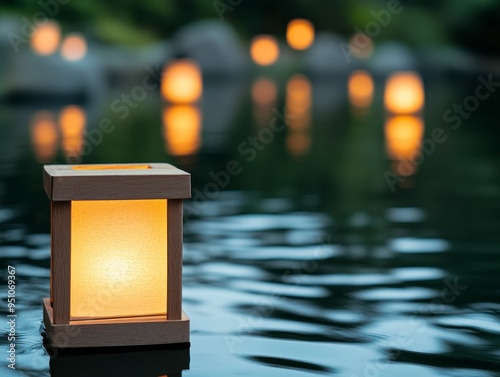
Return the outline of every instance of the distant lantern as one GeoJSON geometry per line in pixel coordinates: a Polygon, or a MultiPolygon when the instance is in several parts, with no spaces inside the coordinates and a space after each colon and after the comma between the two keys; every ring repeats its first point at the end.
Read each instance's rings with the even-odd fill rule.
{"type": "Polygon", "coordinates": [[[189,319],[182,311],[181,291],[182,273],[182,229],[183,199],[190,197],[190,175],[168,164],[152,163],[146,164],[98,165],[45,165],[44,170],[44,187],[51,203],[51,281],[50,298],[44,299],[44,321],[50,344],[56,348],[104,347],[183,343],[189,342],[189,319]]]}
{"type": "Polygon", "coordinates": [[[164,68],[162,77],[161,88],[162,95],[167,101],[180,104],[185,103],[192,103],[198,101],[202,94],[203,87],[201,70],[199,66],[195,61],[187,59],[182,59],[178,60],[175,60],[170,63],[164,68]]]}
{"type": "Polygon", "coordinates": [[[406,72],[396,72],[389,76],[386,82],[384,101],[387,111],[394,114],[410,114],[419,112],[424,107],[424,89],[422,80],[419,74],[415,72],[410,71],[406,72]]]}
{"type": "Polygon", "coordinates": [[[314,41],[315,35],[314,27],[311,21],[304,19],[294,19],[288,23],[286,35],[287,41],[289,45],[293,48],[297,50],[304,50],[308,48],[312,45],[314,41]]]}
{"type": "Polygon", "coordinates": [[[279,48],[277,40],[274,36],[268,35],[260,35],[253,38],[251,42],[250,51],[251,56],[254,62],[259,65],[265,66],[270,65],[276,62],[279,56],[279,48]]]}
{"type": "Polygon", "coordinates": [[[349,44],[350,53],[355,57],[360,59],[364,59],[369,57],[373,54],[374,48],[374,44],[372,39],[367,35],[363,33],[357,33],[350,37],[349,44]]]}
{"type": "Polygon", "coordinates": [[[83,59],[87,52],[87,43],[85,39],[82,35],[78,34],[69,34],[63,41],[61,47],[61,53],[63,57],[67,60],[72,61],[77,61],[83,59]]]}
{"type": "Polygon", "coordinates": [[[61,39],[61,29],[57,23],[53,21],[47,21],[34,29],[31,35],[31,47],[37,54],[42,55],[50,55],[57,51],[58,46],[61,39]]]}

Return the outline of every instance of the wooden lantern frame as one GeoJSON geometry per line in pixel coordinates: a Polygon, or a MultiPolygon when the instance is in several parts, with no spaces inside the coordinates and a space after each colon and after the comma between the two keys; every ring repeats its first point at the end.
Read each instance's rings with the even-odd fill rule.
{"type": "Polygon", "coordinates": [[[183,199],[191,197],[190,174],[165,163],[94,165],[44,165],[44,187],[51,203],[51,265],[50,298],[43,299],[44,319],[48,339],[53,347],[62,348],[133,346],[178,343],[188,343],[190,328],[189,319],[182,309],[182,247],[183,225],[183,199]],[[136,199],[167,199],[167,282],[167,301],[166,315],[110,319],[70,320],[71,257],[71,202],[81,200],[133,200],[136,199]]]}

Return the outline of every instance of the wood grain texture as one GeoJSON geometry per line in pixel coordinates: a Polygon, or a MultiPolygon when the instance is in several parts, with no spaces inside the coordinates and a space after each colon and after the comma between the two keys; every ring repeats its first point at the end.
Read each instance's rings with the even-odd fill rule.
{"type": "Polygon", "coordinates": [[[53,311],[50,305],[50,301],[47,297],[44,301],[44,322],[49,340],[52,346],[59,348],[104,347],[146,345],[182,343],[189,343],[190,320],[183,311],[180,320],[165,320],[165,316],[131,318],[127,319],[99,320],[78,321],[67,324],[54,324],[53,311]]]}
{"type": "MultiPolygon", "coordinates": [[[[167,198],[178,199],[189,198],[191,194],[190,174],[174,167],[170,164],[150,163],[148,169],[130,169],[102,168],[108,165],[96,165],[95,171],[90,168],[76,170],[70,165],[45,165],[44,170],[44,188],[49,198],[53,201],[86,200],[111,200],[134,199],[156,199],[167,198]]],[[[115,167],[116,163],[108,166],[115,167]]],[[[120,164],[126,168],[127,164],[120,164]]],[[[137,164],[128,164],[132,166],[137,166],[137,164]]],[[[93,165],[80,165],[88,167],[93,165]]]]}
{"type": "Polygon", "coordinates": [[[71,202],[67,201],[63,202],[51,202],[51,295],[54,312],[54,323],[59,324],[68,324],[70,320],[70,279],[71,259],[70,255],[71,245],[71,202]]]}
{"type": "Polygon", "coordinates": [[[167,273],[167,319],[172,320],[180,320],[182,313],[182,253],[183,231],[183,201],[178,199],[169,199],[167,203],[167,226],[168,230],[167,245],[167,256],[168,260],[167,264],[168,268],[167,273]]]}

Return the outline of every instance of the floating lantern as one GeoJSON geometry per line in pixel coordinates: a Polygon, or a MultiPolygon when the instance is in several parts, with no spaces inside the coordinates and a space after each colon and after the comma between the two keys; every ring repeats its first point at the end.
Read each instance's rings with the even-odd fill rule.
{"type": "Polygon", "coordinates": [[[181,59],[172,62],[165,67],[163,73],[161,85],[161,91],[164,98],[168,101],[174,103],[192,103],[197,101],[201,96],[203,87],[201,70],[196,62],[186,59],[181,59]]]}
{"type": "Polygon", "coordinates": [[[409,71],[410,72],[398,72],[389,76],[386,83],[384,99],[385,106],[388,111],[395,114],[411,114],[421,111],[424,105],[424,90],[422,80],[418,73],[409,71]]]}
{"type": "Polygon", "coordinates": [[[311,21],[303,19],[296,19],[289,22],[287,28],[286,36],[288,44],[293,48],[297,50],[304,50],[308,48],[312,45],[314,41],[315,35],[314,27],[311,21]]]}
{"type": "Polygon", "coordinates": [[[155,163],[136,165],[45,165],[44,170],[44,187],[51,203],[51,297],[44,299],[44,321],[48,338],[53,347],[62,348],[151,345],[152,344],[189,343],[189,319],[182,310],[181,294],[182,272],[182,217],[183,199],[190,197],[190,175],[168,164],[155,163]]]}
{"type": "Polygon", "coordinates": [[[261,35],[253,38],[251,42],[251,46],[250,50],[251,56],[255,63],[259,65],[265,66],[270,65],[276,62],[279,56],[279,50],[278,43],[275,37],[268,35],[261,35]]]}

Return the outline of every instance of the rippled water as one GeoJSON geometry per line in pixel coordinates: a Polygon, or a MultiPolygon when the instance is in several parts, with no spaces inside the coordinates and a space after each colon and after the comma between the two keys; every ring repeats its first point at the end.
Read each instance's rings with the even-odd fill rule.
{"type": "MultiPolygon", "coordinates": [[[[239,144],[255,133],[248,87],[242,89],[241,105],[218,148],[210,150],[205,143],[196,157],[178,159],[164,152],[158,115],[150,115],[158,106],[155,101],[129,122],[125,122],[82,162],[170,161],[193,173],[193,187],[203,192],[204,185],[211,181],[209,171],[220,172],[232,158],[240,163],[243,172],[232,179],[231,184],[211,199],[186,203],[184,270],[184,309],[191,318],[191,350],[159,350],[120,355],[59,356],[51,362],[52,376],[178,375],[190,360],[185,376],[245,375],[254,376],[336,375],[341,376],[500,376],[500,170],[497,145],[499,117],[492,102],[486,103],[422,164],[418,171],[392,193],[382,175],[391,165],[386,156],[379,92],[371,113],[362,119],[352,116],[346,103],[340,110],[322,112],[315,107],[310,132],[311,145],[305,154],[297,155],[286,148],[285,135],[280,135],[250,162],[236,150],[239,144]]],[[[12,119],[29,119],[34,109],[3,107],[2,129],[7,144],[2,162],[0,219],[1,263],[0,278],[6,283],[8,265],[15,266],[17,281],[17,371],[6,368],[6,284],[2,282],[1,325],[2,336],[0,376],[49,376],[49,358],[41,344],[41,299],[49,294],[49,267],[48,202],[42,188],[41,163],[36,161],[27,121],[13,124],[12,119]]],[[[436,127],[443,127],[441,112],[469,93],[471,86],[439,82],[427,86],[426,135],[436,127]]],[[[51,161],[65,159],[59,152],[51,161]]],[[[207,143],[213,135],[203,134],[207,143]]]]}

